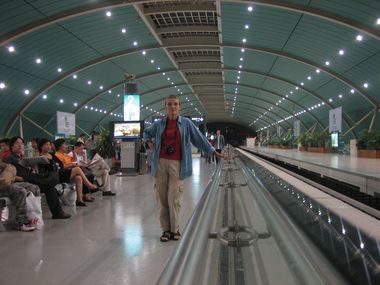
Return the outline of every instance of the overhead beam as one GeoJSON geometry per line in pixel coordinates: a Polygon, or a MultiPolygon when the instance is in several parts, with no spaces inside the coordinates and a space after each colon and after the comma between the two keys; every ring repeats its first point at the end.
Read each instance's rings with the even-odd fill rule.
{"type": "Polygon", "coordinates": [[[143,9],[144,14],[148,15],[157,14],[169,13],[186,12],[198,11],[205,12],[214,12],[215,8],[212,2],[197,3],[197,5],[185,3],[183,2],[180,4],[175,5],[171,3],[169,5],[154,7],[144,7],[144,11],[143,9]]]}
{"type": "Polygon", "coordinates": [[[198,33],[207,32],[218,32],[218,28],[216,26],[212,25],[198,25],[196,26],[175,26],[160,28],[156,29],[157,34],[163,34],[172,33],[191,32],[200,32],[198,33]]]}
{"type": "MultiPolygon", "coordinates": [[[[161,2],[157,0],[153,1],[135,0],[110,0],[99,3],[93,3],[75,7],[32,22],[10,31],[4,34],[0,39],[0,47],[23,36],[43,28],[59,22],[106,9],[123,7],[135,4],[139,4],[153,2],[161,2]]],[[[279,0],[226,0],[222,2],[254,4],[302,13],[344,26],[366,34],[371,37],[377,40],[380,40],[380,31],[372,27],[366,25],[354,19],[345,17],[337,14],[312,7],[305,6],[305,5],[281,1],[279,0]]]]}
{"type": "MultiPolygon", "coordinates": [[[[61,82],[75,73],[77,73],[97,64],[116,58],[123,56],[132,55],[141,51],[141,49],[129,49],[120,51],[104,56],[95,59],[80,65],[49,82],[29,97],[27,101],[10,119],[5,130],[8,134],[16,121],[19,113],[23,114],[28,107],[41,95],[45,92],[61,82]]],[[[362,91],[362,89],[330,70],[311,62],[306,59],[302,59],[296,56],[285,53],[281,51],[272,50],[253,46],[246,46],[246,50],[251,50],[263,52],[290,59],[295,60],[321,70],[357,91],[357,93],[368,101],[372,107],[375,103],[374,100],[362,91]]],[[[146,51],[160,49],[164,47],[154,45],[156,46],[149,46],[142,48],[146,51]]],[[[227,45],[227,47],[236,48],[241,48],[241,45],[227,45]]],[[[181,47],[187,49],[193,45],[187,44],[181,47]]],[[[174,48],[177,46],[167,46],[165,48],[174,48]]],[[[292,83],[293,85],[297,85],[297,83],[292,83]]],[[[200,46],[196,45],[197,49],[200,46]]]]}

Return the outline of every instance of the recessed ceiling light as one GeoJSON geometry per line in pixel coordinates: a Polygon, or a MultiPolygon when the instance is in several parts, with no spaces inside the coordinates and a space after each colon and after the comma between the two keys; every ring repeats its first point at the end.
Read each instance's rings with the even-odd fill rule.
{"type": "Polygon", "coordinates": [[[25,88],[24,93],[25,95],[29,95],[30,94],[30,90],[26,89],[25,88]]]}
{"type": "Polygon", "coordinates": [[[237,84],[239,84],[239,81],[236,81],[237,84]]]}
{"type": "Polygon", "coordinates": [[[352,89],[351,88],[350,93],[354,94],[356,92],[354,91],[356,90],[352,89]]]}
{"type": "Polygon", "coordinates": [[[41,97],[45,100],[47,99],[47,94],[45,94],[41,97]]]}
{"type": "Polygon", "coordinates": [[[237,76],[237,79],[240,79],[240,76],[237,76]]]}
{"type": "Polygon", "coordinates": [[[170,77],[168,77],[167,80],[170,81],[170,77]]]}
{"type": "Polygon", "coordinates": [[[111,95],[112,91],[113,90],[108,90],[108,94],[109,92],[111,95]]]}
{"type": "Polygon", "coordinates": [[[241,50],[242,53],[246,51],[245,50],[243,47],[241,50]]]}
{"type": "Polygon", "coordinates": [[[329,101],[330,102],[334,101],[330,98],[329,101]]]}
{"type": "Polygon", "coordinates": [[[356,36],[356,40],[358,41],[362,41],[363,40],[363,36],[359,34],[359,35],[356,36]]]}
{"type": "Polygon", "coordinates": [[[75,73],[73,76],[74,79],[77,79],[77,75],[75,73]]]}
{"type": "Polygon", "coordinates": [[[340,50],[339,51],[339,55],[344,55],[345,51],[342,49],[340,50]]]}
{"type": "Polygon", "coordinates": [[[38,64],[41,64],[42,62],[41,58],[36,58],[35,62],[38,64]]]}
{"type": "Polygon", "coordinates": [[[246,38],[243,38],[242,41],[244,43],[246,43],[246,38]]]}
{"type": "Polygon", "coordinates": [[[158,66],[157,69],[158,70],[162,69],[158,66]]]}
{"type": "Polygon", "coordinates": [[[341,98],[343,97],[342,94],[339,94],[338,97],[341,98]]]}
{"type": "Polygon", "coordinates": [[[91,107],[90,110],[93,110],[93,107],[91,107]]]}
{"type": "Polygon", "coordinates": [[[364,88],[368,88],[369,86],[369,85],[366,81],[363,85],[364,88]]]}
{"type": "Polygon", "coordinates": [[[328,66],[330,65],[330,62],[329,61],[325,61],[325,65],[328,66]]]}
{"type": "Polygon", "coordinates": [[[242,65],[239,65],[240,70],[242,67],[242,65]]]}
{"type": "Polygon", "coordinates": [[[65,100],[61,99],[58,101],[62,104],[64,101],[65,100]]]}
{"type": "Polygon", "coordinates": [[[316,69],[316,73],[320,73],[320,69],[316,69]]]}
{"type": "Polygon", "coordinates": [[[5,89],[6,88],[6,84],[4,82],[0,82],[0,89],[5,89]]]}
{"type": "Polygon", "coordinates": [[[377,25],[380,25],[380,18],[378,18],[376,22],[377,25]]]}
{"type": "Polygon", "coordinates": [[[59,67],[57,70],[60,74],[62,72],[62,68],[59,67]]]}
{"type": "Polygon", "coordinates": [[[297,90],[300,88],[297,86],[294,88],[297,90]]]}
{"type": "Polygon", "coordinates": [[[249,12],[252,12],[253,11],[253,7],[251,6],[250,6],[247,8],[249,12]]]}
{"type": "Polygon", "coordinates": [[[99,112],[102,112],[102,109],[100,109],[99,112]]]}
{"type": "Polygon", "coordinates": [[[8,48],[8,52],[12,53],[16,51],[15,50],[14,46],[9,46],[8,48]]]}
{"type": "Polygon", "coordinates": [[[167,74],[164,72],[161,74],[165,76],[167,74]]]}
{"type": "Polygon", "coordinates": [[[243,61],[243,58],[241,56],[240,61],[243,61]]]}
{"type": "Polygon", "coordinates": [[[117,94],[117,97],[120,97],[120,94],[117,94]]]}
{"type": "Polygon", "coordinates": [[[239,69],[238,73],[241,74],[241,71],[239,69]]]}
{"type": "Polygon", "coordinates": [[[304,82],[299,83],[301,84],[302,87],[304,84],[304,82]]]}
{"type": "Polygon", "coordinates": [[[133,43],[133,46],[137,46],[138,44],[137,40],[136,42],[135,40],[133,43]]]}
{"type": "Polygon", "coordinates": [[[154,63],[154,60],[152,59],[151,58],[150,63],[154,63]]]}
{"type": "Polygon", "coordinates": [[[105,109],[103,113],[105,113],[106,115],[107,111],[105,109]]]}
{"type": "Polygon", "coordinates": [[[104,87],[103,86],[99,86],[99,89],[102,90],[103,90],[104,87]]]}
{"type": "Polygon", "coordinates": [[[174,85],[174,82],[171,82],[172,85],[174,85]]]}
{"type": "Polygon", "coordinates": [[[77,105],[76,101],[73,105],[76,107],[77,107],[78,103],[77,105]]]}
{"type": "Polygon", "coordinates": [[[293,91],[290,91],[290,94],[293,94],[293,91]]]}
{"type": "Polygon", "coordinates": [[[88,83],[86,84],[91,85],[92,83],[92,81],[90,80],[86,82],[88,83]]]}
{"type": "Polygon", "coordinates": [[[97,107],[96,109],[95,107],[95,111],[98,111],[97,107]]]}
{"type": "Polygon", "coordinates": [[[245,29],[249,29],[249,25],[247,23],[245,26],[245,29]]]}
{"type": "Polygon", "coordinates": [[[111,11],[107,11],[106,14],[107,17],[111,17],[112,15],[111,11]]]}
{"type": "Polygon", "coordinates": [[[121,31],[123,32],[121,33],[126,33],[126,29],[124,28],[123,27],[121,31]]]}

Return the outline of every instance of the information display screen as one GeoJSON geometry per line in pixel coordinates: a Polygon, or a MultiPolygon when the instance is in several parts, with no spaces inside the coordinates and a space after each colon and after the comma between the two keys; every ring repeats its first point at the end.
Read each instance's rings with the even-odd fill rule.
{"type": "Polygon", "coordinates": [[[118,139],[128,139],[141,138],[142,136],[143,129],[143,125],[142,121],[131,121],[125,122],[112,122],[111,129],[113,136],[113,138],[118,139]]]}

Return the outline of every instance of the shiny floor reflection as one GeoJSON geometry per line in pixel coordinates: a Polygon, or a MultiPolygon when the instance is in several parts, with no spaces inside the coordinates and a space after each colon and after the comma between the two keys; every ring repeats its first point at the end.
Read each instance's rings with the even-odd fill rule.
{"type": "MultiPolygon", "coordinates": [[[[33,233],[11,232],[0,233],[0,251],[1,257],[0,276],[2,285],[15,284],[41,285],[68,284],[89,284],[93,285],[102,284],[118,285],[125,284],[154,284],[160,274],[177,243],[172,241],[167,243],[159,243],[160,230],[158,220],[158,208],[153,189],[153,178],[147,175],[132,177],[112,177],[112,189],[118,192],[116,198],[108,197],[103,198],[98,193],[94,203],[77,210],[77,215],[71,219],[62,221],[52,220],[46,215],[44,229],[33,233]]],[[[181,215],[181,230],[184,227],[203,191],[214,169],[214,165],[207,164],[199,157],[194,157],[194,165],[195,173],[192,178],[185,181],[183,203],[181,215]]]]}

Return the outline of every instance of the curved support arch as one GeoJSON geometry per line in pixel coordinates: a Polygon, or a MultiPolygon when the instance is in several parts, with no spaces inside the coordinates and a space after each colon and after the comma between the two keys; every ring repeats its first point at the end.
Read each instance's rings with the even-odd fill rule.
{"type": "MultiPolygon", "coordinates": [[[[156,1],[128,0],[130,1],[120,0],[115,0],[113,1],[108,1],[101,3],[84,5],[63,11],[33,22],[20,27],[5,34],[0,40],[0,46],[4,45],[9,42],[32,32],[56,23],[83,15],[109,8],[115,8],[144,3],[154,2],[156,1]]],[[[377,30],[352,19],[329,12],[299,4],[286,2],[278,0],[224,0],[224,2],[246,3],[272,7],[305,14],[329,21],[364,33],[380,41],[380,32],[377,30]]]]}
{"type": "MultiPolygon", "coordinates": [[[[5,133],[8,133],[16,121],[19,115],[22,115],[31,104],[41,95],[45,92],[73,74],[79,72],[97,64],[119,57],[139,52],[141,49],[128,49],[98,58],[83,64],[69,71],[46,84],[30,97],[30,98],[10,120],[7,125],[5,133]]],[[[367,95],[354,85],[338,75],[329,70],[324,69],[324,68],[309,61],[286,53],[252,46],[244,46],[247,50],[252,50],[264,52],[294,60],[295,60],[313,67],[318,68],[352,88],[356,90],[358,94],[364,97],[371,105],[376,106],[376,103],[367,95]]],[[[174,48],[198,46],[200,45],[186,44],[180,45],[151,46],[143,48],[146,50],[152,50],[164,48],[174,48]]],[[[190,70],[200,70],[198,69],[174,69],[170,70],[162,70],[158,73],[167,72],[174,72],[190,70]]],[[[222,47],[239,48],[243,46],[239,45],[226,45],[222,47]]],[[[299,84],[288,81],[286,82],[293,86],[297,86],[299,84]]],[[[268,74],[256,72],[256,74],[269,77],[268,74]]],[[[229,69],[225,68],[222,70],[237,71],[236,69],[229,69]]],[[[352,124],[354,122],[345,114],[346,118],[350,119],[352,124]]],[[[206,46],[218,46],[212,44],[206,46]]],[[[307,91],[305,88],[299,87],[300,88],[307,91]]],[[[105,92],[103,92],[98,94],[99,96],[105,92]]],[[[322,100],[319,96],[315,96],[321,100],[322,100]]],[[[244,72],[249,72],[245,70],[241,70],[244,72]]],[[[348,124],[349,127],[352,126],[348,124]]]]}
{"type": "MultiPolygon", "coordinates": [[[[312,117],[315,121],[323,127],[323,125],[316,116],[312,114],[313,113],[309,111],[308,108],[301,105],[296,102],[288,97],[288,98],[285,99],[290,102],[300,108],[306,111],[306,113],[312,117]]],[[[281,98],[281,99],[285,97],[273,91],[267,89],[252,85],[246,84],[239,84],[239,86],[250,88],[263,91],[274,95],[281,98]]],[[[257,97],[254,97],[250,95],[246,95],[238,92],[239,96],[249,97],[247,98],[253,98],[257,99],[257,97]]],[[[225,85],[235,85],[237,84],[231,83],[225,83],[225,85]]],[[[273,104],[275,103],[268,101],[264,101],[267,102],[269,104],[273,104]]],[[[276,106],[279,108],[286,110],[280,106],[276,106]]],[[[228,95],[236,95],[232,93],[228,95]]],[[[301,120],[301,124],[305,126],[302,122],[301,120]]]]}
{"type": "Polygon", "coordinates": [[[266,48],[257,47],[240,45],[238,46],[225,44],[224,47],[229,48],[245,48],[246,50],[250,50],[269,54],[296,61],[314,68],[317,68],[334,78],[346,85],[351,89],[355,89],[356,92],[367,101],[374,107],[378,106],[376,102],[370,96],[366,95],[362,88],[357,87],[354,83],[344,78],[337,73],[333,71],[322,66],[317,65],[311,61],[303,58],[298,57],[294,55],[281,51],[274,50],[266,48]]]}
{"type": "MultiPolygon", "coordinates": [[[[260,75],[277,81],[294,86],[298,85],[294,83],[283,78],[277,76],[265,74],[265,73],[254,71],[240,70],[243,72],[256,75],[260,75]]],[[[335,108],[318,95],[311,91],[303,87],[299,87],[299,88],[313,97],[314,97],[323,102],[325,102],[325,105],[329,107],[331,109],[335,108]]],[[[352,128],[353,121],[344,111],[343,114],[343,120],[350,130],[351,126],[352,128]],[[348,121],[348,118],[352,122],[351,125],[348,121]]],[[[352,130],[351,131],[352,133],[355,138],[357,137],[356,133],[352,130]]],[[[236,71],[238,71],[238,69],[226,69],[225,67],[225,70],[236,71]]]]}
{"type": "MultiPolygon", "coordinates": [[[[252,109],[241,106],[237,107],[240,109],[247,111],[248,112],[238,112],[247,114],[248,117],[251,118],[253,117],[251,111],[257,109],[264,110],[264,111],[268,109],[259,106],[251,105],[252,109]]],[[[275,115],[274,116],[273,118],[272,116],[265,116],[268,118],[272,120],[274,122],[272,123],[277,123],[277,120],[274,117],[275,117],[277,117],[283,120],[281,123],[283,122],[291,127],[293,127],[285,118],[279,115],[272,112],[270,112],[271,115],[275,115]]],[[[232,110],[231,106],[226,109],[228,110],[232,110]]],[[[255,112],[256,114],[260,114],[260,112],[255,112]]],[[[235,107],[235,111],[237,109],[236,105],[235,107]]],[[[230,99],[229,101],[231,101],[230,99]]]]}
{"type": "MultiPolygon", "coordinates": [[[[122,104],[120,104],[116,106],[116,107],[109,111],[107,115],[104,115],[95,123],[94,128],[100,124],[108,117],[109,113],[112,113],[116,111],[116,110],[122,106],[122,104]]],[[[149,103],[150,104],[154,104],[159,102],[162,101],[162,98],[159,99],[149,103]]],[[[189,94],[182,94],[177,97],[185,97],[191,95],[189,94]]],[[[152,114],[148,114],[150,115],[144,117],[143,120],[145,120],[151,116],[152,116],[152,114]]],[[[269,121],[263,120],[264,121],[268,124],[272,124],[269,121]]],[[[184,110],[189,109],[189,108],[185,108],[181,110],[184,110]]],[[[164,109],[160,109],[159,111],[163,110],[164,109]]],[[[194,106],[190,107],[190,108],[194,108],[192,107],[194,106]]],[[[244,122],[243,120],[242,122],[244,122]]]]}
{"type": "MultiPolygon", "coordinates": [[[[249,95],[245,95],[245,94],[238,93],[239,97],[246,97],[250,99],[254,99],[260,101],[270,104],[272,104],[271,102],[260,98],[249,95]]],[[[282,106],[277,106],[277,107],[285,112],[290,115],[294,115],[289,112],[289,111],[284,108],[280,107],[282,106]]],[[[299,121],[300,120],[302,126],[306,128],[306,126],[302,121],[299,117],[299,121]]],[[[264,108],[263,108],[266,112],[271,113],[275,113],[271,111],[268,111],[268,109],[264,108]]],[[[226,93],[226,95],[229,95],[232,96],[236,94],[232,93],[226,93]]],[[[283,118],[282,117],[280,118],[285,120],[283,121],[288,121],[283,118]]],[[[259,119],[262,120],[262,118],[259,119]]],[[[317,121],[318,123],[320,122],[318,121],[317,121]]],[[[233,100],[228,100],[231,101],[233,100]]],[[[260,115],[262,115],[261,113],[260,115]]],[[[290,123],[289,124],[290,126],[290,123]]],[[[323,125],[322,126],[323,128],[323,125]]]]}

